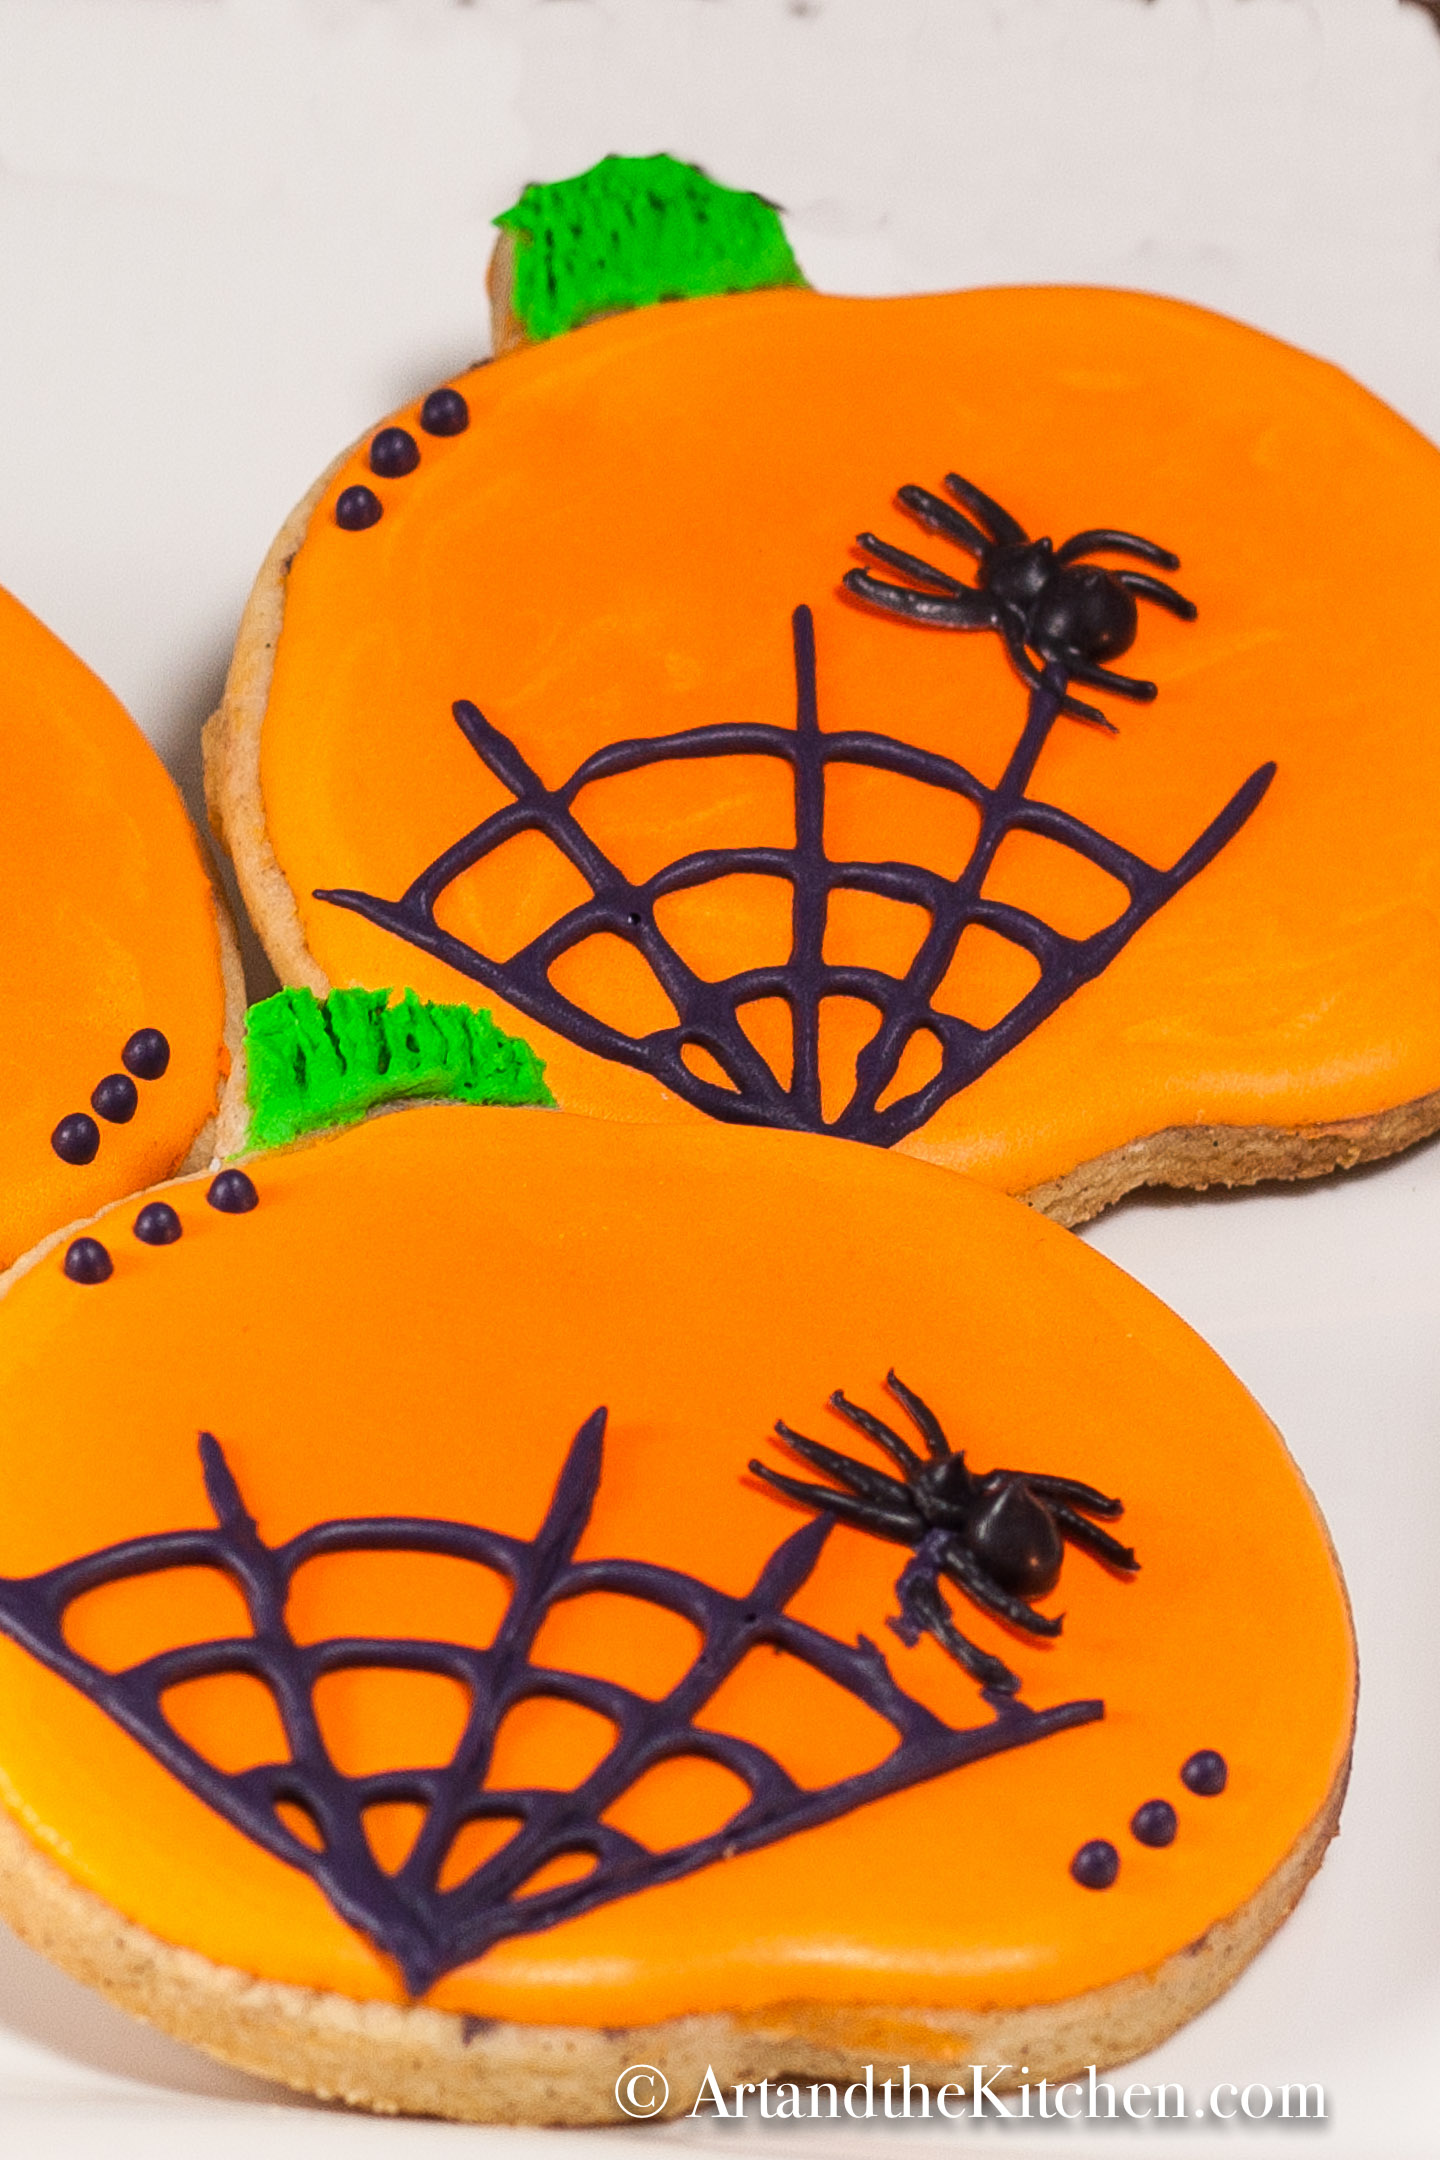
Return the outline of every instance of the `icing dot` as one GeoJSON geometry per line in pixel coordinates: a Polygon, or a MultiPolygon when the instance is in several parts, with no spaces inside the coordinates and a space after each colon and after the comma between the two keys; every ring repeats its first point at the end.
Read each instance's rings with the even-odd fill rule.
{"type": "Polygon", "coordinates": [[[1167,1800],[1155,1799],[1142,1804],[1131,1819],[1130,1829],[1137,1841],[1149,1847],[1166,1847],[1174,1841],[1178,1826],[1178,1819],[1174,1808],[1167,1800]]]}
{"type": "Polygon", "coordinates": [[[335,504],[335,523],[344,531],[360,531],[372,526],[383,516],[383,507],[378,497],[369,488],[362,485],[354,485],[342,491],[335,504]]]}
{"type": "Polygon", "coordinates": [[[258,1194],[252,1181],[244,1171],[237,1169],[226,1169],[217,1174],[207,1191],[207,1200],[211,1206],[222,1212],[241,1213],[253,1210],[258,1204],[258,1194]]]}
{"type": "Polygon", "coordinates": [[[134,1080],[124,1073],[111,1073],[99,1082],[90,1098],[92,1108],[110,1123],[123,1124],[129,1122],[135,1114],[138,1104],[138,1093],[134,1080]]]}
{"type": "Polygon", "coordinates": [[[64,1261],[64,1272],[70,1280],[83,1284],[96,1284],[108,1279],[113,1271],[113,1263],[105,1246],[93,1237],[82,1237],[73,1241],[67,1249],[64,1261]]]}
{"type": "Polygon", "coordinates": [[[158,1029],[146,1028],[138,1031],[129,1038],[121,1052],[121,1062],[129,1073],[142,1080],[156,1080],[163,1076],[168,1066],[171,1053],[167,1038],[158,1029]]]}
{"type": "Polygon", "coordinates": [[[74,1113],[63,1118],[51,1134],[51,1146],[61,1160],[73,1166],[82,1166],[91,1162],[97,1154],[100,1142],[100,1131],[93,1118],[84,1113],[74,1113]]]}
{"type": "Polygon", "coordinates": [[[1224,1757],[1214,1750],[1204,1749],[1191,1755],[1181,1769],[1180,1776],[1187,1789],[1198,1796],[1213,1797],[1224,1791],[1228,1780],[1228,1767],[1224,1757]]]}
{"type": "Polygon", "coordinates": [[[165,1202],[150,1202],[140,1210],[133,1225],[133,1234],[142,1242],[152,1245],[165,1245],[175,1242],[182,1234],[181,1220],[173,1207],[165,1202]]]}
{"type": "Polygon", "coordinates": [[[389,427],[378,432],[371,442],[369,457],[370,469],[377,475],[390,478],[402,477],[415,469],[420,459],[420,452],[414,438],[407,430],[397,427],[389,427]]]}
{"type": "Polygon", "coordinates": [[[1115,1882],[1119,1868],[1119,1855],[1114,1845],[1103,1839],[1095,1839],[1084,1844],[1075,1854],[1070,1865],[1070,1873],[1076,1882],[1087,1889],[1107,1889],[1115,1882]]]}
{"type": "Polygon", "coordinates": [[[454,436],[468,428],[470,414],[467,402],[461,393],[448,386],[439,388],[428,394],[423,403],[420,414],[420,425],[427,433],[438,436],[454,436]]]}

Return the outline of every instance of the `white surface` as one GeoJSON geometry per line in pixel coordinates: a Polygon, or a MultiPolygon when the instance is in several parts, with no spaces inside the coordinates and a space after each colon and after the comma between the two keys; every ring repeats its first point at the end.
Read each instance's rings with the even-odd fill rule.
{"type": "MultiPolygon", "coordinates": [[[[531,177],[559,177],[607,151],[675,150],[789,205],[791,235],[815,283],[858,293],[1060,278],[1140,285],[1216,305],[1343,363],[1436,437],[1440,423],[1440,37],[1419,9],[1381,0],[637,0],[0,0],[0,575],[119,691],[195,795],[199,726],[215,699],[244,591],[276,524],[323,464],[370,420],[483,350],[488,219],[531,177]]],[[[1187,2083],[1320,2081],[1331,2094],[1326,2153],[1403,2160],[1440,2151],[1431,2069],[1440,2059],[1440,1636],[1433,1615],[1440,1462],[1440,1147],[1304,1192],[1128,1204],[1091,1235],[1209,1336],[1277,1419],[1326,1507],[1352,1588],[1364,1664],[1361,1736],[1342,1837],[1297,1915],[1232,1994],[1131,2077],[1187,2083]]],[[[560,2137],[378,2122],[293,2103],[131,2025],[17,1946],[0,1942],[0,2151],[17,2155],[416,2156],[462,2149],[559,2154],[560,2137]]],[[[1061,2135],[1064,2151],[1205,2152],[1284,2137],[1274,2126],[1190,2124],[1061,2135]]],[[[893,2144],[902,2131],[769,2128],[766,2144],[893,2144]]],[[[648,2143],[752,2143],[754,2130],[649,2132],[648,2143]]],[[[984,2147],[1044,2153],[1056,2138],[998,2124],[984,2147]]]]}

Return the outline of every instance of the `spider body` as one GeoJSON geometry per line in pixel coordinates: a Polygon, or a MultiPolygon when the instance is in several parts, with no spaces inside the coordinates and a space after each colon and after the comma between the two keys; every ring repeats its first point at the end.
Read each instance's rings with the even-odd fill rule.
{"type": "Polygon", "coordinates": [[[1031,1635],[1054,1637],[1061,1631],[1062,1619],[1034,1612],[1032,1601],[1046,1595],[1058,1582],[1067,1542],[1128,1573],[1139,1567],[1135,1555],[1088,1517],[1116,1518],[1123,1512],[1122,1503],[1075,1479],[1003,1469],[974,1473],[962,1453],[952,1450],[934,1412],[891,1372],[885,1384],[913,1421],[926,1448],[923,1457],[897,1432],[836,1390],[830,1405],[885,1452],[901,1473],[898,1478],[778,1424],[775,1431],[793,1452],[838,1483],[817,1486],[751,1461],[750,1470],[786,1496],[827,1513],[835,1520],[910,1547],[914,1555],[896,1580],[900,1611],[889,1623],[908,1645],[928,1632],[982,1685],[995,1693],[1014,1694],[1020,1680],[1004,1663],[969,1640],[956,1626],[940,1587],[942,1577],[986,1611],[1031,1635]]]}
{"type": "MultiPolygon", "coordinates": [[[[891,583],[866,570],[853,570],[844,576],[845,588],[863,601],[915,621],[950,629],[992,628],[1003,637],[1017,671],[1032,689],[1039,686],[1044,669],[1060,670],[1067,683],[1076,681],[1142,701],[1155,699],[1155,683],[1118,673],[1103,664],[1128,652],[1138,632],[1138,598],[1145,598],[1187,621],[1196,618],[1195,605],[1163,581],[1140,571],[1108,568],[1082,559],[1097,552],[1128,554],[1168,571],[1180,566],[1174,553],[1140,536],[1111,528],[1087,529],[1056,547],[1048,537],[1031,539],[1015,518],[973,484],[952,472],[945,483],[969,517],[920,486],[907,485],[898,490],[898,502],[925,528],[963,547],[977,559],[973,587],[866,531],[857,542],[870,555],[929,590],[891,583]]],[[[1067,693],[1062,710],[1110,729],[1104,713],[1067,693]]]]}

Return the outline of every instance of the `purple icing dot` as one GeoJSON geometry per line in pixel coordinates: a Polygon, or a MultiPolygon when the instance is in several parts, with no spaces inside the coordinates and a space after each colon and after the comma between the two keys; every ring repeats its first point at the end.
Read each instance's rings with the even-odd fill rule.
{"type": "Polygon", "coordinates": [[[1225,1759],[1218,1751],[1204,1749],[1192,1754],[1181,1768],[1180,1777],[1187,1789],[1198,1796],[1212,1797],[1224,1792],[1228,1779],[1228,1767],[1225,1759]]]}
{"type": "Polygon", "coordinates": [[[428,393],[421,407],[420,424],[423,430],[434,436],[453,436],[465,431],[468,426],[470,416],[467,402],[462,394],[447,385],[428,393]]]}
{"type": "Polygon", "coordinates": [[[346,531],[360,531],[373,526],[383,516],[383,506],[374,492],[364,485],[354,485],[343,490],[336,502],[334,515],[337,526],[346,531]]]}
{"type": "Polygon", "coordinates": [[[99,1082],[91,1096],[91,1107],[109,1122],[119,1124],[127,1123],[134,1117],[138,1104],[138,1093],[134,1080],[125,1073],[112,1073],[99,1082]]]}
{"type": "Polygon", "coordinates": [[[377,475],[389,478],[403,477],[413,471],[420,461],[420,452],[414,438],[407,430],[397,427],[388,427],[378,432],[372,440],[369,455],[370,469],[377,475]]]}
{"type": "Polygon", "coordinates": [[[165,1202],[151,1202],[141,1209],[133,1225],[133,1233],[138,1240],[151,1245],[168,1245],[182,1236],[182,1223],[174,1208],[165,1202]]]}
{"type": "Polygon", "coordinates": [[[121,1053],[121,1062],[129,1073],[142,1080],[158,1080],[167,1070],[171,1054],[168,1040],[161,1031],[150,1027],[137,1031],[128,1039],[121,1053]]]}
{"type": "Polygon", "coordinates": [[[217,1174],[208,1189],[206,1197],[211,1206],[222,1212],[241,1213],[253,1210],[258,1204],[258,1193],[252,1181],[244,1171],[237,1169],[226,1169],[217,1174]]]}
{"type": "Polygon", "coordinates": [[[74,1113],[62,1119],[51,1134],[51,1146],[61,1160],[72,1166],[83,1166],[93,1161],[99,1149],[100,1133],[95,1120],[85,1113],[74,1113]]]}
{"type": "Polygon", "coordinates": [[[1103,1839],[1095,1839],[1084,1844],[1075,1854],[1070,1865],[1070,1873],[1076,1882],[1087,1889],[1101,1890],[1109,1888],[1114,1882],[1119,1870],[1119,1855],[1114,1845],[1103,1839]]]}
{"type": "Polygon", "coordinates": [[[97,1284],[109,1278],[113,1271],[113,1263],[105,1246],[93,1237],[82,1237],[72,1242],[67,1249],[64,1261],[64,1272],[70,1280],[83,1284],[97,1284]]]}
{"type": "Polygon", "coordinates": [[[1165,1799],[1155,1799],[1142,1804],[1131,1819],[1130,1828],[1136,1840],[1146,1846],[1159,1848],[1169,1846],[1174,1840],[1179,1826],[1175,1808],[1165,1799]]]}

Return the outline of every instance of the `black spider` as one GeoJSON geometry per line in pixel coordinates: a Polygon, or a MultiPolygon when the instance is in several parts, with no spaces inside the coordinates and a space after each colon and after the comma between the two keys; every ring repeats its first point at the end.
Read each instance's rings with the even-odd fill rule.
{"type": "Polygon", "coordinates": [[[836,1390],[829,1404],[885,1451],[903,1472],[900,1480],[777,1424],[776,1431],[793,1451],[846,1488],[807,1484],[751,1461],[750,1470],[789,1497],[829,1513],[836,1520],[913,1547],[915,1555],[896,1580],[901,1612],[888,1623],[909,1647],[928,1632],[986,1689],[1013,1695],[1021,1682],[1007,1665],[972,1642],[957,1629],[939,1585],[942,1574],[985,1610],[1032,1635],[1054,1637],[1063,1621],[1034,1612],[1030,1602],[1052,1590],[1059,1576],[1067,1539],[1117,1568],[1133,1572],[1139,1564],[1134,1554],[1084,1516],[1119,1517],[1123,1504],[1074,1479],[1000,1469],[979,1475],[967,1469],[963,1452],[953,1453],[934,1413],[890,1371],[885,1385],[910,1416],[925,1442],[929,1460],[923,1460],[898,1433],[836,1390]]]}
{"type": "MultiPolygon", "coordinates": [[[[876,578],[867,570],[850,570],[842,583],[860,599],[916,621],[949,629],[991,628],[1001,633],[1021,678],[1034,690],[1042,678],[1030,652],[1071,679],[1148,703],[1158,694],[1155,683],[1113,672],[1097,663],[1117,658],[1132,646],[1139,626],[1136,596],[1147,598],[1187,621],[1195,619],[1196,606],[1164,582],[1139,572],[1079,563],[1097,550],[1129,554],[1168,570],[1179,568],[1179,557],[1157,544],[1125,531],[1098,528],[1080,532],[1056,548],[1048,538],[1030,539],[1017,521],[972,483],[951,472],[944,483],[979,525],[919,485],[901,486],[897,499],[922,525],[970,551],[978,560],[973,588],[868,532],[856,536],[861,549],[933,590],[919,591],[876,578]]],[[[1061,710],[1113,730],[1113,725],[1098,709],[1066,695],[1061,710]]]]}

